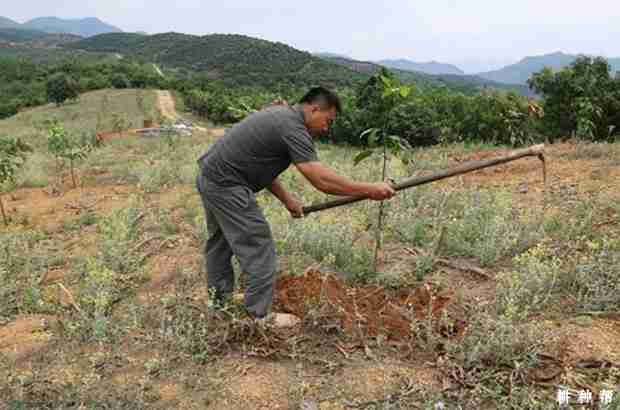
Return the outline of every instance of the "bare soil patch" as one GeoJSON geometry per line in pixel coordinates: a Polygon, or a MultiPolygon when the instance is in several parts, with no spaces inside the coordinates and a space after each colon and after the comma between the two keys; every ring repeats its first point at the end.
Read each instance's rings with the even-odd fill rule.
{"type": "Polygon", "coordinates": [[[17,319],[3,327],[0,327],[0,353],[14,360],[23,358],[37,351],[45,346],[52,337],[52,333],[49,331],[51,323],[55,320],[55,316],[45,315],[29,315],[17,317],[17,319]]]}
{"type": "MultiPolygon", "coordinates": [[[[412,291],[402,290],[392,295],[379,286],[370,286],[357,288],[347,286],[342,280],[330,275],[324,275],[318,270],[310,269],[301,276],[289,276],[279,279],[276,285],[275,307],[280,311],[291,313],[304,318],[313,307],[319,305],[328,306],[330,320],[337,320],[344,331],[354,336],[361,334],[367,337],[374,337],[381,333],[391,340],[403,339],[411,334],[411,318],[420,319],[427,317],[429,313],[436,317],[453,300],[450,294],[438,294],[428,283],[412,291]]],[[[464,322],[457,321],[457,332],[464,330],[464,322]]]]}
{"type": "Polygon", "coordinates": [[[158,102],[161,114],[165,118],[171,120],[176,120],[178,117],[174,100],[170,92],[166,90],[160,90],[156,93],[158,93],[158,102]]]}
{"type": "Polygon", "coordinates": [[[14,218],[22,218],[30,225],[35,226],[40,229],[51,231],[58,229],[66,222],[77,218],[82,213],[88,211],[100,213],[105,213],[123,206],[131,193],[137,191],[136,187],[125,185],[98,185],[72,189],[67,188],[60,191],[53,188],[27,188],[17,190],[4,198],[6,208],[14,218]]]}

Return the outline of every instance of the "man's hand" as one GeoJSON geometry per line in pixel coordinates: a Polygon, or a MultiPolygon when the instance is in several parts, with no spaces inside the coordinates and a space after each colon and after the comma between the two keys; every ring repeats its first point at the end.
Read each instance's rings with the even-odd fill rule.
{"type": "Polygon", "coordinates": [[[380,182],[371,184],[370,183],[368,195],[370,199],[377,200],[381,200],[388,199],[394,196],[395,192],[394,188],[389,184],[384,182],[380,182]]]}
{"type": "Polygon", "coordinates": [[[286,207],[291,214],[294,218],[300,218],[304,216],[303,213],[303,204],[301,201],[294,197],[290,197],[285,204],[286,207]]]}

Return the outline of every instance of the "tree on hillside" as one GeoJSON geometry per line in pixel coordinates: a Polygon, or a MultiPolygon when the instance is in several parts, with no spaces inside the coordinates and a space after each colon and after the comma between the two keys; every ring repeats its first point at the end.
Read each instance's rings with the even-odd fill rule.
{"type": "Polygon", "coordinates": [[[68,160],[72,179],[73,187],[77,189],[77,184],[74,171],[76,162],[84,159],[90,154],[93,149],[92,140],[85,138],[77,138],[69,134],[59,122],[53,122],[48,129],[48,151],[55,156],[56,160],[57,170],[61,178],[62,184],[62,176],[61,172],[64,165],[64,160],[68,160]]]}
{"type": "MultiPolygon", "coordinates": [[[[382,164],[381,181],[387,180],[388,163],[390,156],[398,156],[409,147],[408,143],[400,137],[390,133],[390,127],[391,115],[395,108],[404,103],[411,92],[411,88],[400,84],[393,74],[384,68],[372,77],[360,90],[357,103],[368,108],[366,112],[372,125],[360,135],[360,139],[365,139],[368,149],[359,153],[354,160],[355,165],[376,153],[381,154],[382,164]]],[[[374,260],[374,271],[377,272],[378,267],[379,253],[381,249],[384,209],[384,202],[381,201],[376,229],[376,238],[374,260]]],[[[403,162],[407,162],[406,157],[402,157],[403,162]]]]}
{"type": "Polygon", "coordinates": [[[126,75],[121,73],[116,73],[118,74],[113,75],[111,81],[111,83],[114,88],[121,89],[125,89],[130,87],[131,85],[129,80],[126,75]]]}
{"type": "Polygon", "coordinates": [[[79,85],[74,79],[63,73],[59,73],[49,78],[46,85],[47,96],[48,100],[60,105],[66,101],[78,98],[79,94],[79,85]]]}
{"type": "MultiPolygon", "coordinates": [[[[9,182],[15,182],[15,177],[18,169],[22,167],[25,161],[26,153],[32,151],[31,147],[18,139],[10,137],[0,137],[0,186],[9,182]]],[[[8,219],[3,204],[1,196],[0,197],[0,209],[3,219],[5,225],[8,225],[8,219]]]]}
{"type": "Polygon", "coordinates": [[[543,122],[552,137],[560,137],[572,135],[592,140],[610,140],[620,129],[620,80],[619,76],[611,77],[609,64],[606,59],[581,56],[572,65],[557,72],[547,68],[533,75],[527,84],[535,91],[544,95],[544,115],[543,122]]]}

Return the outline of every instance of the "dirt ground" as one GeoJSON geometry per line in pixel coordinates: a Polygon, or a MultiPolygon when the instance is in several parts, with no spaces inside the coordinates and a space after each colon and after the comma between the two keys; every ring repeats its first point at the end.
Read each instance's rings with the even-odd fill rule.
{"type": "MultiPolygon", "coordinates": [[[[363,340],[398,342],[411,337],[410,317],[422,318],[429,312],[436,317],[445,311],[453,327],[439,329],[448,337],[460,337],[468,322],[461,305],[466,303],[485,304],[492,299],[495,287],[493,272],[487,277],[446,266],[440,268],[437,277],[442,279],[441,291],[431,283],[394,293],[378,286],[351,288],[339,279],[311,268],[304,275],[280,278],[277,282],[275,304],[277,310],[296,314],[328,333],[331,325],[340,327],[357,342],[340,342],[332,336],[317,340],[303,341],[307,335],[293,333],[287,342],[318,343],[311,353],[290,351],[286,357],[264,357],[248,353],[252,349],[233,352],[201,366],[193,366],[187,357],[176,357],[143,334],[128,335],[116,346],[63,346],[53,337],[60,332],[56,317],[49,315],[24,315],[0,327],[0,354],[10,365],[12,377],[33,378],[36,372],[46,372],[47,388],[61,390],[82,383],[95,399],[103,390],[136,398],[148,408],[271,409],[322,409],[380,408],[381,400],[408,386],[443,388],[446,379],[425,356],[407,357],[401,352],[386,354],[368,347],[363,340]],[[157,369],[158,359],[172,366],[173,370],[157,369]],[[462,290],[459,298],[444,289],[462,290]],[[369,407],[355,407],[366,402],[369,407]]],[[[127,198],[137,188],[127,185],[100,185],[67,190],[61,195],[44,188],[20,189],[5,197],[5,205],[11,212],[25,216],[28,223],[62,239],[65,251],[72,255],[93,252],[92,234],[88,228],[72,233],[60,233],[62,226],[88,209],[103,215],[123,207],[127,198]]],[[[617,317],[593,317],[583,321],[566,323],[561,318],[545,320],[549,348],[563,347],[554,353],[568,369],[586,361],[620,363],[620,322],[617,317]]],[[[604,193],[619,200],[620,164],[588,158],[575,158],[575,144],[556,144],[547,149],[547,192],[569,191],[578,198],[604,193]]],[[[162,298],[178,292],[184,278],[183,270],[198,271],[202,262],[196,241],[187,240],[171,244],[147,261],[147,281],[136,293],[138,304],[146,310],[156,309],[162,298]]],[[[529,159],[469,174],[443,183],[472,187],[484,185],[508,187],[523,194],[524,202],[541,203],[545,188],[537,159],[529,159]]],[[[56,286],[65,277],[60,266],[49,272],[43,281],[53,285],[59,301],[68,312],[73,309],[71,296],[56,286]]],[[[159,95],[161,113],[165,118],[178,119],[171,93],[162,90],[159,95]]],[[[174,188],[149,197],[150,204],[165,205],[178,199],[180,193],[174,188]]],[[[450,157],[450,164],[496,156],[504,152],[498,151],[450,157]]],[[[415,256],[403,249],[395,249],[391,259],[395,263],[415,260],[415,256]]],[[[193,289],[192,298],[204,302],[207,288],[202,284],[193,289]]],[[[32,397],[55,397],[51,392],[36,384],[32,397]]],[[[223,135],[223,129],[209,129],[212,135],[223,135]]],[[[600,229],[619,229],[614,224],[600,229]]]]}
{"type": "Polygon", "coordinates": [[[162,116],[167,119],[174,120],[179,118],[175,106],[175,102],[170,92],[166,90],[159,90],[158,93],[158,99],[160,111],[162,116]]]}

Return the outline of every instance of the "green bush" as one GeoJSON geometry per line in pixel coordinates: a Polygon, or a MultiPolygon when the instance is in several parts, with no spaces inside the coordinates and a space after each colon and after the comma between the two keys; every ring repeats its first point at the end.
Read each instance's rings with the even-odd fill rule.
{"type": "Polygon", "coordinates": [[[516,209],[512,207],[512,197],[510,193],[504,192],[495,193],[487,191],[476,191],[453,195],[449,202],[445,238],[439,251],[452,255],[470,256],[478,259],[482,265],[491,265],[503,257],[517,253],[520,248],[524,248],[536,241],[540,234],[533,221],[528,221],[525,217],[518,214],[516,209]]]}
{"type": "Polygon", "coordinates": [[[74,79],[63,73],[58,73],[49,79],[46,84],[47,94],[48,100],[57,104],[60,105],[66,101],[76,99],[79,95],[79,88],[78,84],[74,79]]]}
{"type": "Polygon", "coordinates": [[[498,274],[498,279],[496,303],[500,314],[515,320],[523,320],[530,314],[545,309],[551,302],[555,301],[562,273],[560,260],[553,256],[549,249],[542,245],[538,245],[525,253],[514,258],[515,267],[509,271],[498,274]]]}
{"type": "Polygon", "coordinates": [[[140,261],[138,257],[132,250],[138,237],[138,224],[141,213],[137,208],[130,207],[116,211],[98,222],[98,227],[102,235],[101,252],[101,259],[105,268],[121,274],[134,272],[138,268],[140,261]]]}

